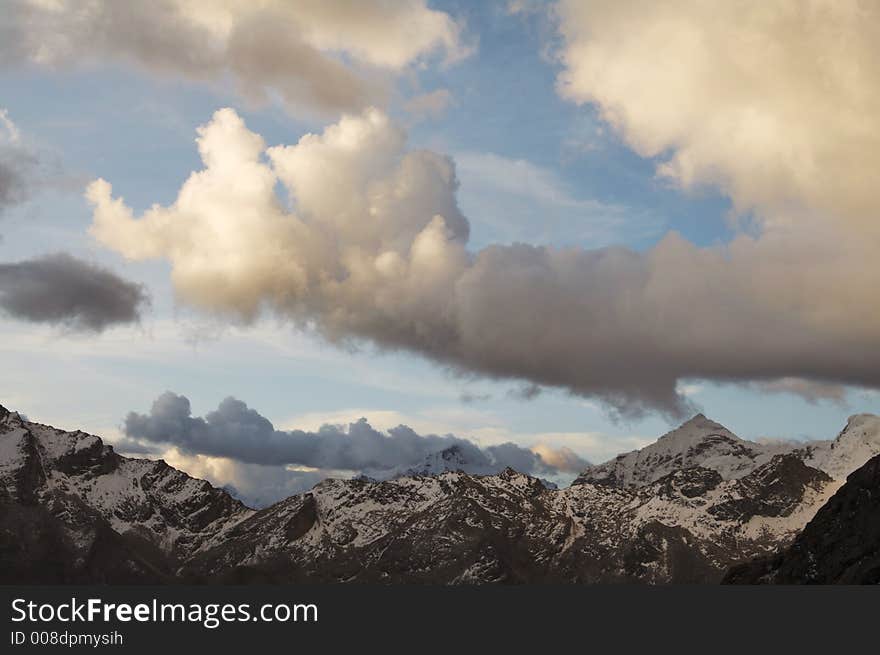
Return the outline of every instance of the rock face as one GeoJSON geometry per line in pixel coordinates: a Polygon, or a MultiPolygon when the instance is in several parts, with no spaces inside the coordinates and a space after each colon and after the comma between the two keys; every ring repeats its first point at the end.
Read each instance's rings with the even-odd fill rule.
{"type": "Polygon", "coordinates": [[[456,453],[439,453],[434,467],[382,482],[367,479],[325,480],[309,491],[255,512],[224,492],[157,461],[124,458],[93,436],[24,421],[16,413],[0,412],[0,582],[285,582],[480,583],[595,582],[684,583],[718,582],[730,565],[774,554],[789,544],[842,483],[817,466],[833,460],[832,471],[853,470],[880,439],[877,417],[859,417],[835,440],[807,448],[790,446],[771,448],[742,440],[701,415],[646,448],[586,470],[577,483],[566,489],[550,489],[538,479],[508,469],[496,475],[477,475],[454,469],[456,453]]]}
{"type": "MultiPolygon", "coordinates": [[[[782,457],[745,480],[722,483],[703,468],[677,472],[636,493],[588,483],[560,491],[549,490],[538,480],[509,469],[496,476],[472,476],[460,472],[401,478],[379,483],[328,480],[317,485],[310,493],[285,500],[248,518],[230,532],[223,545],[198,554],[191,562],[189,572],[196,577],[240,582],[246,580],[460,583],[479,582],[717,582],[728,563],[747,553],[767,552],[775,546],[777,535],[786,531],[797,502],[775,506],[777,476],[789,465],[782,457]],[[768,503],[730,508],[743,500],[743,494],[758,492],[768,503]],[[708,481],[710,487],[698,498],[687,495],[708,481]]],[[[827,477],[816,470],[792,483],[801,498],[820,495],[827,477]]],[[[808,471],[796,458],[794,464],[808,471]]]]}
{"type": "Polygon", "coordinates": [[[203,480],[196,480],[162,462],[121,457],[97,437],[80,432],[66,432],[44,425],[24,421],[16,414],[4,410],[0,412],[0,574],[4,582],[120,582],[163,581],[175,578],[180,564],[201,549],[208,548],[230,528],[254,512],[203,480]]]}
{"type": "Polygon", "coordinates": [[[820,510],[788,549],[775,556],[763,558],[733,568],[723,580],[729,584],[753,584],[764,583],[789,584],[880,584],[880,456],[876,456],[848,477],[846,482],[820,510]]]}

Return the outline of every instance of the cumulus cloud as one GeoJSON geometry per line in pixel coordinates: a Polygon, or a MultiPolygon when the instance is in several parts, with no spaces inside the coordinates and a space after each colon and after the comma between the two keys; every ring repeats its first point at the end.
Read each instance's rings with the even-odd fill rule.
{"type": "Polygon", "coordinates": [[[149,414],[129,413],[125,420],[124,431],[128,439],[141,444],[158,444],[176,448],[187,457],[196,455],[232,460],[239,463],[267,466],[285,466],[312,469],[325,472],[330,471],[354,471],[380,477],[403,472],[424,462],[426,457],[454,446],[465,457],[471,472],[484,473],[497,472],[509,466],[525,473],[550,474],[557,472],[557,467],[546,462],[541,454],[508,442],[481,448],[471,441],[450,435],[421,435],[403,424],[384,433],[374,430],[364,418],[347,426],[325,425],[315,432],[299,430],[277,431],[271,422],[241,401],[230,397],[222,401],[217,409],[201,417],[192,417],[189,399],[167,391],[154,402],[149,414]]]}
{"type": "Polygon", "coordinates": [[[63,252],[11,263],[0,263],[0,313],[22,320],[60,325],[70,329],[97,332],[113,325],[137,322],[140,317],[140,311],[147,301],[146,292],[141,285],[130,282],[99,266],[73,257],[63,252]]]}
{"type": "Polygon", "coordinates": [[[880,315],[875,310],[880,268],[876,263],[878,239],[870,233],[838,230],[835,221],[768,225],[759,235],[741,234],[724,245],[700,248],[672,232],[645,253],[618,247],[595,249],[538,247],[525,244],[493,245],[476,252],[467,249],[469,224],[456,203],[457,180],[453,160],[429,151],[406,149],[406,135],[377,109],[343,118],[320,134],[306,134],[295,145],[269,147],[231,109],[222,109],[199,132],[198,146],[205,167],[185,181],[174,204],[152,207],[138,218],[104,179],[93,182],[86,192],[94,207],[92,234],[103,244],[131,259],[167,258],[179,298],[198,307],[249,321],[266,309],[339,343],[371,342],[383,348],[414,351],[456,370],[566,389],[577,395],[599,398],[623,416],[657,410],[678,416],[690,410],[689,400],[677,391],[679,380],[751,381],[795,377],[822,382],[880,386],[880,315]]]}
{"type": "Polygon", "coordinates": [[[230,75],[246,98],[259,102],[277,93],[289,107],[334,111],[358,109],[381,100],[387,93],[387,78],[429,55],[440,54],[449,62],[468,54],[460,39],[460,27],[448,14],[428,8],[424,0],[383,1],[345,0],[328,3],[322,0],[225,0],[133,0],[123,3],[110,0],[11,0],[4,4],[4,19],[0,27],[0,66],[28,64],[51,68],[101,64],[108,61],[128,63],[151,72],[181,76],[189,79],[219,81],[230,75]]]}
{"type": "Polygon", "coordinates": [[[708,3],[697,0],[627,2],[562,0],[556,10],[564,43],[560,54],[564,68],[557,81],[561,95],[578,103],[592,103],[637,153],[658,160],[658,173],[687,188],[707,184],[719,187],[731,197],[738,212],[757,211],[765,223],[800,221],[816,216],[877,234],[877,200],[875,182],[880,165],[880,123],[873,118],[880,112],[880,4],[850,0],[824,0],[708,3]]]}

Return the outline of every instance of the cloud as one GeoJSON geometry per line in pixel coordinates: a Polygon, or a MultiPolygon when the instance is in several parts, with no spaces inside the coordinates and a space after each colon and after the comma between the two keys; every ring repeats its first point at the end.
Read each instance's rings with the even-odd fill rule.
{"type": "Polygon", "coordinates": [[[511,389],[506,393],[509,397],[525,401],[530,401],[535,399],[542,394],[542,388],[536,384],[525,384],[513,389],[511,389]]]}
{"type": "Polygon", "coordinates": [[[125,280],[108,270],[63,253],[58,253],[12,263],[0,263],[0,312],[14,318],[28,321],[61,325],[69,329],[98,332],[113,325],[137,322],[140,317],[140,311],[147,302],[147,294],[142,286],[125,280]]]}
{"type": "Polygon", "coordinates": [[[491,394],[485,393],[476,393],[468,391],[465,391],[460,394],[459,401],[465,404],[469,404],[491,400],[491,394]]]}
{"type": "Polygon", "coordinates": [[[407,111],[419,118],[426,117],[437,118],[443,115],[449,106],[453,101],[453,95],[448,89],[442,88],[433,91],[418,95],[408,100],[405,106],[407,111]]]}
{"type": "Polygon", "coordinates": [[[388,77],[435,53],[451,62],[469,53],[460,38],[461,27],[446,13],[429,9],[424,0],[404,0],[397,2],[346,0],[329,3],[319,0],[266,0],[260,3],[249,0],[134,0],[123,3],[106,0],[12,0],[4,5],[4,20],[0,28],[0,60],[6,67],[26,64],[56,69],[113,62],[128,64],[153,73],[169,74],[199,81],[220,81],[230,76],[246,99],[259,102],[277,93],[289,107],[328,111],[353,110],[381,101],[386,94],[388,77]]]}
{"type": "Polygon", "coordinates": [[[548,465],[561,472],[574,473],[579,473],[585,470],[589,466],[589,462],[578,455],[568,447],[553,448],[545,444],[540,444],[530,449],[535,453],[548,465]]]}
{"type": "Polygon", "coordinates": [[[110,439],[115,451],[123,456],[137,458],[160,459],[193,477],[207,480],[217,487],[221,487],[250,507],[261,508],[293,495],[307,491],[320,481],[329,477],[350,477],[350,472],[277,465],[252,464],[239,461],[230,458],[191,453],[173,445],[140,440],[123,436],[110,439]]]}
{"type": "Polygon", "coordinates": [[[262,465],[242,463],[233,459],[187,454],[173,447],[160,452],[161,457],[170,465],[186,472],[191,476],[208,480],[217,486],[222,487],[250,507],[261,508],[293,495],[307,491],[320,481],[329,477],[338,477],[338,472],[319,470],[305,470],[284,466],[262,465]]]}
{"type": "Polygon", "coordinates": [[[39,158],[34,150],[23,143],[20,132],[15,124],[10,118],[7,110],[0,108],[0,217],[7,208],[26,202],[33,190],[44,179],[39,158]]]}
{"type": "Polygon", "coordinates": [[[788,377],[775,380],[759,382],[754,385],[756,389],[763,393],[786,393],[798,396],[813,404],[823,401],[828,401],[841,406],[846,404],[847,391],[845,386],[811,381],[799,378],[788,377]]]}
{"type": "Polygon", "coordinates": [[[554,474],[555,467],[546,463],[540,454],[511,443],[504,443],[481,448],[471,441],[453,436],[421,435],[403,424],[384,433],[374,430],[364,418],[347,426],[325,425],[316,431],[276,430],[271,422],[239,400],[230,397],[222,401],[216,410],[201,417],[192,417],[189,399],[167,391],[154,402],[149,414],[129,413],[125,420],[124,431],[127,438],[141,444],[157,444],[176,448],[185,455],[196,455],[233,460],[239,463],[266,466],[291,466],[326,471],[354,471],[376,476],[388,476],[419,465],[430,455],[455,446],[464,454],[472,473],[497,472],[508,466],[526,473],[554,474]]]}
{"type": "Polygon", "coordinates": [[[877,235],[877,200],[875,182],[880,165],[880,123],[873,118],[880,112],[880,43],[877,27],[880,22],[880,5],[849,0],[830,2],[824,0],[708,3],[694,0],[661,3],[563,0],[555,7],[563,42],[560,55],[564,68],[557,81],[561,96],[581,104],[591,103],[637,153],[657,160],[659,174],[686,188],[702,185],[717,186],[729,195],[738,212],[757,211],[763,223],[784,223],[816,217],[877,235]]]}
{"type": "MultiPolygon", "coordinates": [[[[112,272],[62,253],[9,263],[0,262],[0,314],[26,321],[62,325],[72,330],[100,331],[111,325],[138,321],[140,309],[148,302],[143,287],[124,280],[112,272]]],[[[41,157],[23,139],[20,131],[5,109],[0,108],[0,215],[8,208],[27,201],[36,188],[47,185],[48,180],[41,157]]]]}
{"type": "Polygon", "coordinates": [[[870,230],[840,229],[834,220],[767,224],[759,235],[739,234],[729,244],[700,248],[672,232],[644,253],[620,247],[593,249],[542,247],[525,244],[491,245],[475,252],[468,249],[469,224],[456,203],[457,177],[453,160],[427,150],[407,150],[405,134],[377,109],[343,118],[320,133],[303,136],[296,145],[267,147],[260,136],[248,130],[234,110],[222,109],[199,132],[198,145],[205,167],[188,177],[173,205],[152,207],[138,218],[103,179],[89,185],[86,196],[94,206],[92,233],[101,243],[130,259],[167,259],[179,298],[204,310],[251,322],[267,310],[339,344],[373,343],[384,349],[413,351],[455,370],[568,390],[575,395],[597,398],[622,416],[636,416],[652,410],[680,417],[691,409],[690,401],[676,389],[680,380],[755,381],[794,377],[827,383],[880,387],[880,316],[875,309],[880,276],[876,255],[880,243],[870,230]],[[288,194],[277,194],[279,181],[288,194]]]}

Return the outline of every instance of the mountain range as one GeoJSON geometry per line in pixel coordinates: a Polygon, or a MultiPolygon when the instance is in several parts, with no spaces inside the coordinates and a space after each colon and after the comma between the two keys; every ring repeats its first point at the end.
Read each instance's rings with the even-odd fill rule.
{"type": "Polygon", "coordinates": [[[846,582],[871,580],[878,570],[876,551],[880,545],[880,418],[867,414],[854,415],[835,440],[767,444],[745,441],[701,413],[648,446],[586,469],[568,488],[557,489],[536,478],[508,469],[491,476],[470,472],[461,452],[440,451],[424,464],[388,481],[326,479],[310,490],[260,510],[247,507],[226,492],[159,461],[122,457],[96,436],[39,424],[0,407],[0,583],[143,583],[360,582],[465,584],[470,583],[587,583],[846,582]]]}

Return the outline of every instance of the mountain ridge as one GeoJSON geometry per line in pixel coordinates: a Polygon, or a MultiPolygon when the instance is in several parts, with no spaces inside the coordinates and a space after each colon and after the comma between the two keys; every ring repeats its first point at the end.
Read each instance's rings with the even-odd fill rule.
{"type": "Polygon", "coordinates": [[[624,473],[641,484],[620,484],[598,476],[563,489],[548,489],[540,479],[508,469],[493,475],[475,475],[452,469],[454,457],[442,458],[450,467],[433,475],[416,472],[384,481],[326,479],[305,493],[292,496],[259,511],[247,507],[229,494],[158,461],[123,457],[98,437],[78,431],[70,432],[29,421],[3,408],[0,421],[0,570],[21,572],[18,581],[143,582],[424,582],[428,583],[545,582],[719,582],[730,565],[772,555],[790,544],[842,483],[810,463],[831,462],[826,453],[834,451],[832,470],[839,471],[847,457],[860,457],[880,439],[880,419],[869,415],[848,423],[835,440],[810,448],[758,449],[700,414],[644,449],[648,455],[623,462],[638,465],[624,473]],[[24,543],[16,543],[22,524],[33,527],[24,543]],[[650,461],[660,462],[650,477],[639,474],[650,461]]]}
{"type": "Polygon", "coordinates": [[[699,466],[715,470],[725,479],[733,479],[744,476],[777,455],[791,453],[802,459],[809,465],[825,472],[832,478],[841,482],[852,469],[852,460],[865,461],[880,452],[880,417],[867,413],[850,415],[846,425],[835,439],[807,442],[762,443],[742,439],[719,423],[698,414],[643,448],[618,455],[606,462],[588,467],[571,484],[593,483],[624,487],[637,487],[649,484],[674,470],[699,466]]]}
{"type": "Polygon", "coordinates": [[[880,584],[880,487],[880,454],[849,475],[846,482],[816,514],[790,546],[775,555],[756,559],[731,568],[722,581],[728,584],[880,584]]]}

